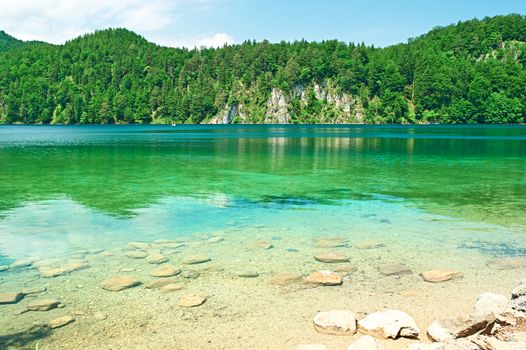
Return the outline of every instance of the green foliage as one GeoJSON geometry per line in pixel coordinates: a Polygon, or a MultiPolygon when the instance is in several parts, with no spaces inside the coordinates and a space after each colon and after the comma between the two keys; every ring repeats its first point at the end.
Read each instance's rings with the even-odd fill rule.
{"type": "Polygon", "coordinates": [[[426,122],[443,123],[519,123],[525,120],[526,91],[523,86],[526,79],[526,16],[509,15],[468,21],[436,29],[407,43],[379,49],[362,44],[344,43],[338,41],[277,43],[247,41],[242,44],[215,49],[192,50],[160,47],[125,29],[110,29],[83,36],[59,46],[36,42],[21,42],[0,31],[0,123],[53,123],[57,124],[120,123],[204,123],[231,106],[243,105],[242,116],[234,115],[234,122],[264,123],[272,90],[278,88],[287,96],[290,121],[294,123],[328,123],[353,120],[374,123],[426,122]],[[345,112],[332,101],[316,95],[313,89],[315,84],[329,88],[333,96],[347,96],[360,104],[345,112]],[[305,94],[297,93],[301,86],[305,94]],[[340,119],[346,112],[349,117],[340,119]]]}

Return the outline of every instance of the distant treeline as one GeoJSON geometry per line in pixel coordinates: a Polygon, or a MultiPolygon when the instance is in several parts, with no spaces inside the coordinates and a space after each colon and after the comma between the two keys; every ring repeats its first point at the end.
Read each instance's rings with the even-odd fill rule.
{"type": "Polygon", "coordinates": [[[347,121],[360,121],[368,123],[520,123],[526,120],[526,17],[516,14],[463,22],[433,29],[428,33],[405,43],[383,48],[336,41],[310,42],[303,41],[274,43],[250,41],[217,49],[190,50],[158,46],[125,29],[109,29],[82,36],[63,45],[55,45],[39,42],[22,42],[0,31],[0,123],[150,123],[154,122],[203,123],[235,106],[233,122],[261,123],[266,122],[273,95],[278,91],[285,99],[288,123],[313,123],[326,121],[329,114],[348,113],[347,121]],[[350,106],[343,106],[328,98],[327,93],[353,100],[350,106]],[[327,89],[320,97],[319,86],[327,89]]]}

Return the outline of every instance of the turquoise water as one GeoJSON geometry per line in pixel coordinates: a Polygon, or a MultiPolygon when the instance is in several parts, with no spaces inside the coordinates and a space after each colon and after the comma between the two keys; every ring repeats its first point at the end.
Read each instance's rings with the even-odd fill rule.
{"type": "MultiPolygon", "coordinates": [[[[210,276],[205,269],[191,287],[210,294],[211,284],[233,283],[229,292],[233,297],[249,286],[232,281],[232,274],[242,266],[260,271],[260,276],[252,287],[270,294],[269,278],[280,270],[295,271],[305,275],[321,267],[311,258],[319,249],[313,242],[324,237],[343,237],[349,244],[339,249],[351,256],[351,263],[359,270],[348,283],[358,294],[374,287],[387,304],[401,302],[391,295],[401,290],[416,288],[435,296],[433,300],[402,301],[422,314],[421,320],[434,313],[426,309],[453,291],[471,297],[480,291],[482,282],[497,289],[511,286],[524,270],[487,271],[485,263],[499,258],[526,258],[526,126],[173,126],[0,126],[0,265],[8,265],[17,260],[57,259],[63,261],[80,256],[91,264],[91,269],[46,279],[34,267],[12,268],[0,274],[0,292],[45,283],[49,294],[61,295],[77,308],[92,309],[83,302],[82,292],[103,305],[113,299],[96,288],[80,292],[63,284],[95,285],[112,271],[131,270],[136,278],[147,279],[148,264],[124,257],[130,241],[154,242],[160,239],[185,242],[185,248],[161,250],[174,264],[181,265],[181,257],[193,253],[206,253],[218,270],[210,276]],[[417,273],[438,267],[459,269],[465,278],[433,294],[417,273]],[[404,263],[413,269],[414,275],[374,285],[379,266],[391,263],[404,263]],[[370,251],[353,248],[358,243],[373,240],[383,245],[370,251]],[[253,250],[254,241],[265,240],[274,246],[267,251],[253,250]],[[225,239],[216,245],[207,243],[212,236],[225,239]],[[107,255],[93,254],[102,249],[107,255]]],[[[28,313],[17,317],[18,323],[0,312],[0,322],[10,334],[43,317],[28,313]]],[[[65,340],[60,333],[46,339],[49,349],[60,348],[65,340]]],[[[79,321],[66,329],[75,329],[80,338],[93,336],[79,321]]],[[[304,300],[304,309],[318,307],[304,300]]],[[[70,348],[82,348],[78,343],[67,343],[70,348]]],[[[261,303],[272,297],[263,293],[261,303]]],[[[257,307],[248,303],[246,313],[257,307]]],[[[334,293],[326,289],[315,293],[334,293]]]]}

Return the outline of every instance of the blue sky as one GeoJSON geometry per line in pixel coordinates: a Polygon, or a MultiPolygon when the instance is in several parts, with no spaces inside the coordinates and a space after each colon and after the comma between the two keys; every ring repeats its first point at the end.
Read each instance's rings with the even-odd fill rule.
{"type": "Polygon", "coordinates": [[[306,0],[130,0],[1,0],[0,5],[0,28],[19,38],[27,40],[33,39],[59,43],[87,32],[110,27],[126,27],[139,33],[152,41],[169,46],[216,46],[225,43],[238,43],[248,39],[277,41],[303,39],[311,40],[337,39],[348,42],[352,41],[383,46],[405,41],[409,38],[423,34],[435,26],[455,23],[460,20],[512,13],[526,14],[526,0],[443,0],[439,1],[409,0],[404,1],[306,0]]]}

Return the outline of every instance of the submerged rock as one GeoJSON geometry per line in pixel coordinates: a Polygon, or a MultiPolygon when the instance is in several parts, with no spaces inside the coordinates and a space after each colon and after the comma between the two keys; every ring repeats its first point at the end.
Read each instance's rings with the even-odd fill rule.
{"type": "Polygon", "coordinates": [[[24,298],[25,294],[24,293],[16,292],[11,292],[9,293],[0,293],[0,304],[13,304],[17,303],[24,298]]]}
{"type": "Polygon", "coordinates": [[[351,273],[357,270],[356,269],[356,268],[350,264],[341,264],[333,267],[333,270],[336,272],[347,273],[351,273]]]}
{"type": "Polygon", "coordinates": [[[183,288],[183,285],[179,283],[170,283],[160,288],[161,293],[165,294],[180,290],[183,288]]]}
{"type": "Polygon", "coordinates": [[[356,333],[356,317],[354,313],[348,310],[332,310],[318,313],[313,320],[314,327],[316,331],[323,334],[338,335],[345,335],[349,336],[356,333]]]}
{"type": "Polygon", "coordinates": [[[41,276],[45,278],[51,278],[60,276],[65,274],[66,272],[65,270],[60,268],[50,267],[45,266],[38,269],[38,270],[41,276]]]}
{"type": "Polygon", "coordinates": [[[176,283],[177,281],[176,279],[170,278],[160,278],[156,280],[145,285],[145,288],[150,289],[158,289],[163,287],[169,284],[176,283]]]}
{"type": "Polygon", "coordinates": [[[101,312],[95,312],[93,315],[93,317],[95,320],[102,321],[107,319],[107,315],[101,312]]]}
{"type": "Polygon", "coordinates": [[[22,290],[22,294],[26,295],[30,295],[39,294],[44,292],[48,290],[47,289],[46,287],[31,287],[22,290]]]}
{"type": "Polygon", "coordinates": [[[368,240],[370,241],[366,241],[360,242],[354,245],[355,248],[360,249],[365,249],[363,250],[379,248],[384,246],[384,244],[373,240],[368,240]]]}
{"type": "Polygon", "coordinates": [[[172,249],[177,249],[185,246],[185,244],[180,242],[165,242],[163,243],[156,243],[156,246],[163,248],[172,249]]]}
{"type": "Polygon", "coordinates": [[[283,286],[289,285],[301,281],[302,277],[301,275],[294,273],[286,272],[282,272],[275,275],[271,278],[270,283],[273,284],[283,286]]]}
{"type": "Polygon", "coordinates": [[[340,285],[344,282],[341,276],[333,272],[326,270],[321,271],[313,272],[303,280],[307,283],[330,286],[340,285]]]}
{"type": "Polygon", "coordinates": [[[207,243],[218,243],[225,240],[224,239],[224,238],[218,236],[214,236],[210,238],[207,241],[207,243]]]}
{"type": "Polygon", "coordinates": [[[419,336],[419,330],[414,319],[403,311],[395,310],[386,310],[384,311],[376,312],[368,315],[368,316],[358,322],[358,328],[362,333],[370,335],[374,337],[386,339],[390,338],[395,339],[399,337],[403,337],[414,338],[419,336]]]}
{"type": "Polygon", "coordinates": [[[59,306],[60,302],[54,299],[40,299],[42,300],[38,300],[34,301],[28,305],[26,306],[27,310],[32,311],[46,311],[57,308],[59,306]]]}
{"type": "Polygon", "coordinates": [[[39,260],[33,263],[32,266],[37,269],[43,267],[55,266],[63,262],[59,259],[42,259],[44,260],[39,260]]]}
{"type": "Polygon", "coordinates": [[[455,318],[451,318],[435,321],[429,326],[427,332],[431,339],[438,342],[447,342],[458,338],[462,338],[470,336],[484,329],[488,326],[490,320],[486,319],[477,319],[472,316],[460,316],[455,318]]]}
{"type": "Polygon", "coordinates": [[[319,239],[315,242],[315,246],[321,248],[333,248],[346,247],[348,243],[349,242],[345,239],[340,237],[328,237],[330,238],[325,238],[319,239]]]}
{"type": "Polygon", "coordinates": [[[32,259],[21,259],[13,262],[10,266],[12,268],[20,268],[29,267],[36,261],[32,259]]]}
{"type": "Polygon", "coordinates": [[[376,339],[368,335],[363,335],[354,343],[347,347],[347,350],[383,350],[383,349],[380,345],[376,339]]]}
{"type": "Polygon", "coordinates": [[[188,279],[195,279],[199,277],[200,276],[200,272],[195,270],[186,270],[182,272],[182,277],[188,279]]]}
{"type": "Polygon", "coordinates": [[[168,261],[168,259],[163,255],[159,253],[156,253],[148,255],[146,259],[147,263],[154,264],[160,264],[168,261]]]}
{"type": "Polygon", "coordinates": [[[53,329],[57,328],[62,327],[75,321],[75,320],[76,319],[69,315],[65,315],[65,316],[60,317],[49,322],[48,325],[49,328],[53,329]]]}
{"type": "Polygon", "coordinates": [[[191,294],[183,296],[179,300],[178,305],[184,307],[195,307],[201,305],[206,301],[207,297],[203,295],[199,294],[191,294]]]}
{"type": "Polygon", "coordinates": [[[253,243],[253,246],[256,248],[267,250],[273,248],[273,246],[270,242],[263,240],[258,240],[253,243]]]}
{"type": "Polygon", "coordinates": [[[73,260],[75,261],[70,261],[66,263],[63,267],[64,271],[67,273],[84,270],[90,268],[90,264],[86,261],[82,260],[73,260]]]}
{"type": "Polygon", "coordinates": [[[211,259],[207,256],[203,254],[197,254],[195,255],[187,256],[183,261],[184,264],[188,264],[188,265],[205,263],[211,261],[211,259]]]}
{"type": "Polygon", "coordinates": [[[505,258],[493,260],[486,263],[487,266],[494,269],[501,270],[508,270],[521,268],[525,268],[526,266],[526,258],[524,257],[508,257],[510,258],[505,258]]]}
{"type": "Polygon", "coordinates": [[[125,254],[125,256],[134,259],[143,259],[147,257],[148,255],[147,251],[137,250],[136,251],[132,251],[125,254]]]}
{"type": "Polygon", "coordinates": [[[245,278],[256,278],[260,275],[259,274],[257,271],[247,270],[246,271],[242,271],[237,274],[238,277],[245,278]]]}
{"type": "Polygon", "coordinates": [[[150,243],[146,242],[129,242],[128,245],[136,249],[149,249],[152,247],[150,243]]]}
{"type": "Polygon", "coordinates": [[[448,270],[437,269],[433,270],[432,270],[421,273],[421,276],[425,281],[433,283],[438,283],[442,282],[463,277],[463,274],[460,272],[452,270],[448,270]]]}
{"type": "Polygon", "coordinates": [[[393,264],[389,265],[386,265],[382,267],[381,267],[379,271],[381,275],[386,276],[397,276],[407,274],[412,274],[412,271],[407,267],[403,265],[397,264],[393,264]]]}
{"type": "Polygon", "coordinates": [[[103,289],[111,291],[120,291],[140,285],[143,283],[134,278],[127,276],[117,276],[105,280],[100,283],[100,285],[103,289]]]}
{"type": "Polygon", "coordinates": [[[335,263],[348,262],[349,258],[346,256],[340,253],[336,252],[323,252],[325,253],[321,253],[314,255],[314,259],[321,262],[328,263],[335,263]]]}
{"type": "Polygon", "coordinates": [[[157,267],[149,272],[150,275],[154,277],[170,277],[178,275],[181,271],[180,269],[174,266],[166,264],[157,267]]]}

